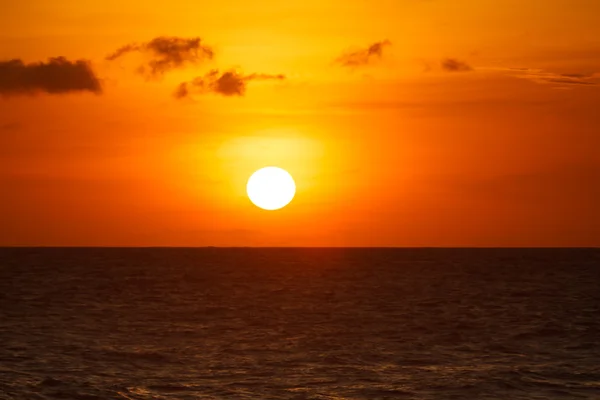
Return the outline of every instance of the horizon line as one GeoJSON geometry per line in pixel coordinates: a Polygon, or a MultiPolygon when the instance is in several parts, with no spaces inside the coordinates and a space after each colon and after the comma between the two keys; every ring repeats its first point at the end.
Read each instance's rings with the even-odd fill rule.
{"type": "Polygon", "coordinates": [[[408,250],[425,249],[520,249],[545,249],[549,250],[556,249],[587,249],[600,250],[600,246],[217,246],[213,245],[197,246],[179,246],[157,245],[145,245],[133,246],[125,245],[121,246],[117,245],[0,245],[0,249],[396,249],[400,250],[404,249],[408,250]]]}

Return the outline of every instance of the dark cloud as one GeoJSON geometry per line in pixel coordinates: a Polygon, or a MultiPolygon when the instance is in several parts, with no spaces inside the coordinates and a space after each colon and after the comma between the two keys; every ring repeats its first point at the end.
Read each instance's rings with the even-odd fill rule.
{"type": "Polygon", "coordinates": [[[256,73],[245,75],[237,71],[233,70],[222,72],[215,69],[202,76],[196,78],[189,82],[184,82],[180,84],[174,94],[175,97],[179,99],[187,97],[194,93],[215,93],[227,96],[243,96],[246,90],[246,86],[249,81],[258,80],[282,80],[286,77],[281,74],[276,75],[268,74],[256,73]]]}
{"type": "Polygon", "coordinates": [[[83,60],[70,61],[63,57],[50,58],[47,62],[41,62],[26,64],[21,59],[16,59],[5,61],[0,61],[0,95],[17,95],[42,93],[57,94],[86,91],[98,94],[102,92],[101,83],[88,62],[83,60]]]}
{"type": "Polygon", "coordinates": [[[151,58],[146,64],[139,67],[138,71],[143,74],[153,77],[159,76],[170,70],[181,68],[188,64],[196,64],[202,61],[214,58],[214,51],[209,47],[203,44],[201,38],[157,37],[148,42],[140,44],[135,43],[126,45],[118,49],[113,53],[107,56],[106,60],[112,61],[134,52],[140,53],[151,58]]]}
{"type": "Polygon", "coordinates": [[[441,61],[441,65],[442,69],[448,72],[468,72],[474,70],[471,66],[465,62],[452,58],[447,58],[441,61]]]}
{"type": "Polygon", "coordinates": [[[15,131],[21,128],[21,126],[19,123],[13,122],[11,123],[6,123],[0,124],[0,131],[15,131]]]}
{"type": "Polygon", "coordinates": [[[383,55],[383,48],[392,44],[389,40],[383,40],[385,41],[375,42],[366,48],[354,51],[347,52],[336,59],[334,63],[347,67],[357,67],[367,65],[371,63],[375,60],[380,59],[383,55]]]}
{"type": "Polygon", "coordinates": [[[598,85],[597,78],[599,74],[589,73],[556,73],[540,69],[524,68],[511,68],[507,70],[520,78],[528,79],[537,83],[546,84],[553,84],[557,86],[565,86],[578,85],[589,86],[598,85]]]}

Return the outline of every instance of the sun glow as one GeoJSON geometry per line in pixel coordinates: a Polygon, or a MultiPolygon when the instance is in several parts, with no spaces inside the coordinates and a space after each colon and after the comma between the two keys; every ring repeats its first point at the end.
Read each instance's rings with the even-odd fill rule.
{"type": "Polygon", "coordinates": [[[286,171],[280,168],[271,166],[272,167],[265,167],[254,172],[247,182],[247,194],[252,203],[265,210],[276,210],[284,207],[291,202],[295,194],[296,188],[295,183],[291,175],[286,171]]]}

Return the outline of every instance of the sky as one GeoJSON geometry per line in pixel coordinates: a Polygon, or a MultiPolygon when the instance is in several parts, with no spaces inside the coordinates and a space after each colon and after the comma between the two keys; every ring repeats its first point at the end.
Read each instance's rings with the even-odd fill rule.
{"type": "Polygon", "coordinates": [[[0,246],[17,246],[600,246],[600,3],[596,0],[308,0],[136,1],[118,0],[0,0],[0,246]],[[288,170],[297,182],[296,198],[279,211],[260,210],[248,200],[244,185],[253,171],[270,164],[288,170]]]}

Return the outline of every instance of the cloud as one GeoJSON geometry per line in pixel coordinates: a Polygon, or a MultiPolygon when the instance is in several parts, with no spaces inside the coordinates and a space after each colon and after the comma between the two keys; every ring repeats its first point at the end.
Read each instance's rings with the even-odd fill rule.
{"type": "Polygon", "coordinates": [[[335,61],[335,63],[345,67],[356,67],[368,65],[373,62],[373,60],[381,59],[383,55],[383,49],[387,46],[391,46],[391,42],[387,39],[382,41],[373,43],[366,48],[348,52],[338,57],[335,61]]]}
{"type": "MultiPolygon", "coordinates": [[[[449,72],[468,72],[477,70],[480,71],[496,71],[501,72],[542,84],[551,84],[555,86],[592,86],[600,84],[600,73],[581,73],[577,72],[569,73],[556,73],[541,69],[527,68],[482,67],[475,68],[463,61],[453,58],[447,58],[441,61],[440,65],[443,70],[449,72]]],[[[431,69],[429,64],[426,64],[425,72],[431,69]]]]}
{"type": "Polygon", "coordinates": [[[451,72],[466,72],[473,71],[473,69],[470,65],[463,61],[457,59],[451,58],[447,58],[441,61],[441,66],[444,71],[451,72]]]}
{"type": "Polygon", "coordinates": [[[560,86],[582,85],[586,86],[597,85],[598,83],[595,79],[599,77],[598,74],[590,73],[554,73],[540,69],[524,68],[509,68],[507,71],[518,77],[531,80],[537,83],[546,84],[552,84],[560,86]]]}
{"type": "Polygon", "coordinates": [[[204,45],[199,37],[191,38],[169,37],[157,37],[148,42],[140,44],[134,43],[123,46],[107,56],[105,60],[112,61],[122,57],[130,53],[140,53],[151,58],[146,64],[138,67],[138,72],[154,77],[161,76],[166,72],[175,69],[181,68],[189,64],[196,64],[205,60],[211,60],[214,56],[214,51],[208,46],[204,45]]]}
{"type": "Polygon", "coordinates": [[[45,62],[41,62],[26,64],[20,59],[16,59],[5,61],[0,61],[0,94],[5,96],[44,93],[53,94],[60,94],[85,91],[100,94],[102,90],[100,81],[92,69],[88,61],[82,60],[70,61],[63,57],[54,57],[45,62]]]}
{"type": "Polygon", "coordinates": [[[237,71],[233,70],[222,72],[215,69],[202,76],[196,78],[189,82],[184,82],[179,85],[174,94],[174,97],[181,99],[189,96],[194,93],[214,93],[226,96],[242,96],[245,94],[247,82],[257,80],[281,80],[285,79],[285,75],[279,74],[275,75],[269,74],[256,73],[245,75],[237,71]]]}
{"type": "Polygon", "coordinates": [[[0,124],[0,131],[15,131],[20,129],[21,127],[22,126],[18,123],[14,122],[10,123],[8,123],[0,124]]]}

